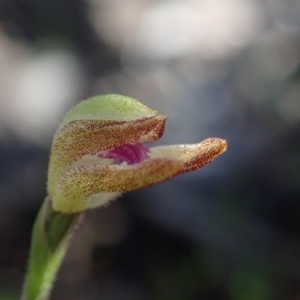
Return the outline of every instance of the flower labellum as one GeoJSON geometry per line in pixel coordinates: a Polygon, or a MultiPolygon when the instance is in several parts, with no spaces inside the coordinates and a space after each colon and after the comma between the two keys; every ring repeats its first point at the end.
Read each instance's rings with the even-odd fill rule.
{"type": "Polygon", "coordinates": [[[124,192],[130,191],[162,182],[177,175],[197,169],[205,165],[224,152],[227,147],[226,141],[218,138],[209,138],[198,144],[162,146],[148,148],[145,144],[158,140],[162,136],[167,117],[131,98],[119,95],[104,95],[91,98],[76,105],[65,117],[54,137],[50,158],[48,174],[48,193],[52,200],[54,210],[66,214],[79,212],[104,205],[124,192]]]}

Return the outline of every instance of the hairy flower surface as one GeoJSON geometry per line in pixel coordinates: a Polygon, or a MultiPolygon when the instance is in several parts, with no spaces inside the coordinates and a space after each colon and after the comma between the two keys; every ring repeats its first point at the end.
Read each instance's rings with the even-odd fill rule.
{"type": "Polygon", "coordinates": [[[48,174],[48,192],[53,202],[54,210],[64,213],[77,213],[92,208],[104,205],[122,193],[159,183],[180,174],[200,168],[211,161],[226,150],[227,142],[218,138],[209,138],[198,144],[163,146],[149,148],[144,144],[156,141],[162,136],[167,116],[159,115],[157,111],[153,110],[131,98],[118,95],[104,95],[94,97],[79,103],[67,114],[54,137],[50,158],[48,174]]]}

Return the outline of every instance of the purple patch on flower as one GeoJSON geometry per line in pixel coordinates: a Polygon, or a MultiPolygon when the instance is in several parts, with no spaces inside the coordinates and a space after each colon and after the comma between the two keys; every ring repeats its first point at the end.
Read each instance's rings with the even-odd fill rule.
{"type": "Polygon", "coordinates": [[[108,151],[104,156],[104,158],[108,158],[113,159],[118,163],[127,162],[128,165],[138,163],[143,161],[148,158],[150,158],[148,154],[150,150],[147,147],[140,143],[135,143],[137,144],[128,144],[117,147],[108,151]]]}

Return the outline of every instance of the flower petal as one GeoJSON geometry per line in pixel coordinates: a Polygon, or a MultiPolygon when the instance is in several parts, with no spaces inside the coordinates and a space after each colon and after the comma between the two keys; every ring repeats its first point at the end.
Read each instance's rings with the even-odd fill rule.
{"type": "MultiPolygon", "coordinates": [[[[182,172],[183,163],[177,160],[161,159],[154,159],[145,161],[141,163],[132,165],[104,165],[84,166],[68,169],[59,180],[54,194],[52,198],[54,210],[64,213],[74,213],[82,211],[90,207],[90,197],[95,194],[102,193],[116,193],[130,191],[149,186],[166,180],[173,177],[182,172]]],[[[96,207],[94,196],[93,198],[92,207],[96,207]]],[[[104,205],[103,200],[100,199],[102,205],[104,205]]]]}
{"type": "Polygon", "coordinates": [[[127,121],[133,121],[144,118],[148,118],[156,116],[158,112],[144,105],[138,101],[132,98],[120,95],[112,94],[107,94],[93,97],[79,103],[75,106],[66,114],[60,127],[63,127],[65,124],[75,120],[89,120],[93,119],[104,120],[127,121]]]}
{"type": "Polygon", "coordinates": [[[156,147],[151,147],[149,155],[152,159],[165,158],[177,160],[181,161],[184,165],[182,173],[191,171],[202,167],[210,162],[215,158],[227,150],[227,143],[225,140],[217,138],[209,138],[197,144],[183,145],[160,146],[156,147]]]}
{"type": "Polygon", "coordinates": [[[60,177],[68,167],[85,155],[95,153],[99,151],[113,148],[125,144],[139,142],[152,142],[160,138],[163,133],[165,124],[166,116],[162,115],[157,115],[157,111],[153,110],[130,98],[116,95],[106,95],[89,99],[80,103],[76,106],[68,113],[54,138],[51,153],[48,174],[48,192],[51,197],[53,195],[56,184],[60,177]]]}
{"type": "Polygon", "coordinates": [[[97,207],[108,205],[111,201],[116,199],[117,198],[123,194],[120,192],[106,192],[108,193],[100,192],[102,193],[95,194],[90,196],[87,209],[99,208],[97,207]]]}

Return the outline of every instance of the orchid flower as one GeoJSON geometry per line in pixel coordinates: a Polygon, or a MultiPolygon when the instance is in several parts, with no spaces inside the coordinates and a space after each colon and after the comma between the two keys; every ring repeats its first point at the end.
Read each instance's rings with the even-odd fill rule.
{"type": "Polygon", "coordinates": [[[118,95],[105,95],[94,97],[84,101],[75,106],[65,117],[56,134],[53,141],[48,172],[48,193],[52,201],[54,210],[65,214],[76,213],[104,205],[124,192],[130,191],[162,182],[179,174],[195,170],[205,165],[225,151],[227,146],[226,141],[218,138],[209,138],[198,144],[184,145],[159,146],[150,148],[145,144],[157,141],[162,135],[167,117],[131,98],[118,95]]]}
{"type": "Polygon", "coordinates": [[[65,117],[54,137],[51,152],[48,173],[48,195],[42,205],[35,222],[32,233],[30,256],[26,277],[22,293],[22,300],[48,300],[58,271],[76,229],[81,222],[85,210],[103,206],[123,193],[162,182],[180,174],[198,169],[211,161],[226,150],[226,141],[218,138],[209,138],[197,144],[184,145],[159,146],[150,148],[145,144],[157,141],[162,136],[167,117],[131,98],[118,95],[105,95],[91,98],[76,105],[65,117]]]}

